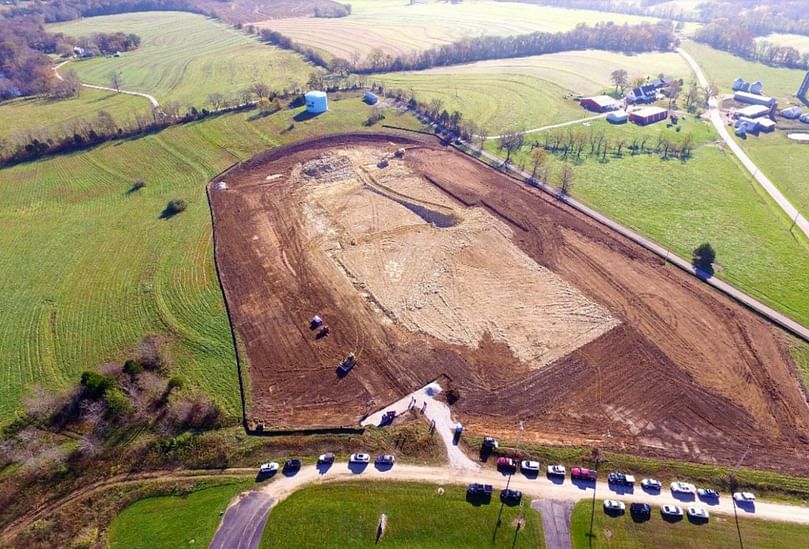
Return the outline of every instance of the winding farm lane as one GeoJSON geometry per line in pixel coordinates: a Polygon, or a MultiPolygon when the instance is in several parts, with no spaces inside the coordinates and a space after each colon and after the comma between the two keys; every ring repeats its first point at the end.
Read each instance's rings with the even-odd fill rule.
{"type": "MultiPolygon", "coordinates": [[[[80,82],[81,86],[93,89],[118,93],[146,98],[151,104],[154,109],[158,110],[160,109],[160,105],[156,98],[149,94],[138,92],[113,88],[89,84],[84,82],[80,82]]],[[[57,70],[66,64],[71,60],[67,60],[57,65],[53,68],[55,76],[60,80],[64,80],[57,70]]]]}
{"type": "MultiPolygon", "coordinates": [[[[420,482],[438,485],[466,485],[473,482],[492,484],[497,491],[505,487],[507,476],[492,469],[473,471],[445,466],[426,466],[398,464],[390,469],[378,469],[373,464],[360,468],[339,461],[328,468],[305,467],[292,477],[283,475],[259,489],[239,496],[227,509],[210,546],[215,549],[253,549],[258,547],[263,529],[272,506],[304,487],[328,482],[352,480],[420,482]]],[[[611,491],[605,482],[573,484],[569,479],[549,479],[542,475],[533,478],[516,473],[511,480],[510,487],[521,491],[532,500],[540,499],[574,503],[584,499],[592,499],[594,488],[600,497],[630,502],[643,502],[658,506],[666,504],[689,505],[689,500],[676,499],[665,490],[660,494],[650,494],[639,489],[632,493],[619,493],[611,491]]],[[[775,521],[809,524],[809,508],[795,505],[758,502],[754,509],[738,509],[739,517],[753,517],[775,521]]],[[[708,509],[713,514],[734,515],[732,499],[725,493],[717,504],[695,503],[708,509]]]]}
{"type": "MultiPolygon", "coordinates": [[[[722,119],[717,98],[713,97],[709,101],[709,116],[712,123],[723,140],[740,161],[745,168],[794,223],[809,237],[809,223],[778,189],[766,175],[765,176],[730,135],[722,119]]],[[[708,86],[708,81],[700,66],[692,56],[681,48],[677,48],[677,52],[685,59],[695,73],[700,84],[704,88],[708,86]]]]}
{"type": "MultiPolygon", "coordinates": [[[[581,124],[607,117],[609,113],[603,113],[591,116],[580,119],[544,126],[531,129],[519,132],[518,133],[525,135],[574,125],[581,124]]],[[[499,139],[503,135],[497,135],[493,136],[486,136],[485,140],[492,140],[499,139]]],[[[475,137],[481,137],[480,135],[475,137]]]]}

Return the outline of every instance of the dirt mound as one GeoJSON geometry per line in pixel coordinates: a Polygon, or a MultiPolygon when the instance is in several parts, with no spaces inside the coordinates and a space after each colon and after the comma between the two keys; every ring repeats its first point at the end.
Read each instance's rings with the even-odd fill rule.
{"type": "Polygon", "coordinates": [[[750,444],[752,464],[807,473],[809,410],[782,335],[768,324],[683,272],[662,265],[658,258],[560,204],[435,141],[386,135],[347,135],[319,139],[264,154],[227,176],[230,191],[212,194],[218,263],[234,322],[250,361],[251,417],[275,429],[356,425],[361,416],[439,377],[448,379],[459,397],[453,407],[462,422],[473,431],[512,435],[516,416],[525,420],[527,438],[732,464],[750,444]],[[343,378],[334,369],[350,350],[357,354],[357,366],[343,378]],[[308,325],[313,314],[320,314],[332,331],[320,340],[308,325]],[[408,154],[380,169],[379,160],[404,145],[408,154]],[[268,182],[267,173],[284,175],[268,182]]]}

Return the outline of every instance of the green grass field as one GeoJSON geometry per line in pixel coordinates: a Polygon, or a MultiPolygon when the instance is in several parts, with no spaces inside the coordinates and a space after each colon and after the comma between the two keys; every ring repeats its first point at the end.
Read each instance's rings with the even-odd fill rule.
{"type": "Polygon", "coordinates": [[[150,112],[150,105],[146,99],[128,95],[83,88],[80,96],[64,100],[51,100],[44,98],[23,98],[0,103],[0,118],[4,122],[0,128],[0,137],[9,139],[18,136],[26,136],[30,132],[45,129],[54,134],[61,133],[62,128],[70,129],[74,123],[82,119],[89,121],[95,117],[99,111],[109,112],[116,120],[125,121],[133,117],[135,112],[150,112]]]}
{"type": "Polygon", "coordinates": [[[634,522],[627,512],[624,516],[612,517],[603,513],[603,500],[597,500],[593,524],[593,534],[590,538],[590,526],[592,510],[592,501],[580,501],[574,508],[571,520],[571,536],[574,549],[597,549],[601,548],[636,549],[678,548],[687,549],[734,549],[740,547],[739,534],[742,538],[744,547],[754,547],[758,549],[778,549],[804,546],[809,538],[809,526],[775,522],[744,517],[739,520],[739,532],[732,516],[712,515],[707,524],[692,524],[686,519],[673,523],[662,520],[658,506],[653,506],[650,520],[643,522],[634,522]]]}
{"type": "Polygon", "coordinates": [[[484,61],[468,64],[434,68],[409,74],[442,76],[447,75],[483,75],[499,78],[509,75],[526,75],[538,79],[537,86],[543,86],[550,83],[583,95],[596,94],[607,88],[614,89],[610,79],[611,72],[618,69],[625,69],[630,75],[630,79],[637,76],[650,76],[656,78],[660,72],[676,78],[690,77],[691,72],[684,60],[677,53],[648,53],[633,55],[628,55],[600,50],[587,50],[499,60],[484,61]]]}
{"type": "Polygon", "coordinates": [[[760,80],[764,85],[764,93],[773,97],[787,99],[792,97],[798,89],[805,75],[805,71],[794,69],[778,68],[759,63],[752,62],[725,52],[691,41],[683,41],[682,47],[696,59],[708,78],[714,82],[724,94],[731,92],[731,85],[738,76],[750,81],[760,80]]]}
{"type": "Polygon", "coordinates": [[[779,46],[788,47],[792,47],[803,53],[809,52],[809,37],[801,35],[789,34],[779,34],[771,34],[757,39],[760,41],[765,41],[779,46]]]}
{"type": "Polygon", "coordinates": [[[253,38],[232,28],[199,15],[177,12],[145,12],[82,19],[62,24],[49,26],[49,30],[75,36],[89,35],[95,32],[110,32],[119,31],[138,34],[143,41],[137,50],[125,53],[119,58],[108,57],[73,62],[65,66],[75,69],[82,80],[97,85],[110,86],[110,73],[118,70],[122,75],[122,88],[154,95],[161,103],[173,100],[202,107],[210,93],[234,94],[256,81],[265,82],[277,89],[292,89],[305,83],[315,69],[296,54],[260,43],[253,38]]]}
{"type": "Polygon", "coordinates": [[[456,41],[464,37],[474,37],[484,35],[516,35],[539,31],[554,32],[573,29],[578,23],[593,24],[606,21],[635,23],[655,20],[651,18],[584,10],[573,10],[513,2],[470,1],[454,4],[434,1],[409,5],[406,1],[352,2],[352,16],[336,19],[301,18],[269,20],[257,25],[277,30],[299,42],[337,57],[348,59],[356,52],[362,59],[375,48],[396,55],[456,41]]]}
{"type": "Polygon", "coordinates": [[[436,486],[405,483],[342,483],[308,487],[293,494],[272,511],[261,542],[261,548],[374,547],[377,526],[381,513],[387,514],[387,528],[379,545],[390,547],[449,548],[519,547],[543,548],[544,540],[540,516],[525,498],[521,505],[526,525],[517,532],[515,524],[521,507],[502,507],[495,492],[491,504],[475,506],[465,500],[465,488],[446,485],[444,495],[439,495],[436,486]]]}
{"type": "Polygon", "coordinates": [[[788,131],[775,131],[771,134],[761,134],[744,140],[736,138],[738,142],[754,162],[778,187],[790,201],[805,217],[809,217],[809,179],[807,175],[809,171],[809,145],[801,144],[787,138],[788,131]]]}
{"type": "MultiPolygon", "coordinates": [[[[649,237],[683,257],[690,257],[693,249],[702,242],[711,242],[717,252],[717,260],[721,267],[717,274],[746,292],[782,311],[803,324],[809,324],[809,276],[809,242],[789,232],[790,222],[781,212],[739,168],[731,154],[712,144],[705,144],[695,150],[690,161],[664,160],[655,155],[625,156],[619,159],[608,157],[608,162],[588,158],[574,166],[576,181],[571,194],[599,211],[649,237]]],[[[695,137],[697,142],[711,140],[712,130],[700,121],[705,127],[695,137]]],[[[645,132],[671,131],[658,124],[647,128],[645,132]]],[[[609,131],[635,131],[633,125],[609,131]]],[[[551,167],[556,168],[558,160],[550,159],[551,167]]],[[[492,142],[486,145],[496,152],[496,144],[492,142]]],[[[533,134],[531,138],[541,140],[541,134],[533,134]]],[[[516,155],[515,163],[526,156],[516,155]]]]}
{"type": "Polygon", "coordinates": [[[149,497],[138,501],[127,507],[113,519],[107,531],[109,547],[113,549],[147,549],[189,547],[207,547],[211,541],[221,519],[220,513],[224,511],[232,498],[239,492],[254,486],[255,482],[234,482],[219,486],[204,488],[185,495],[149,497]]]}
{"type": "MultiPolygon", "coordinates": [[[[35,382],[55,387],[76,383],[82,370],[99,367],[105,361],[124,358],[145,334],[160,334],[176,374],[202,389],[234,416],[240,408],[232,345],[222,299],[213,268],[210,217],[204,190],[205,182],[228,166],[269,147],[313,135],[361,129],[371,109],[355,98],[330,102],[330,113],[288,128],[296,111],[286,110],[251,122],[252,113],[235,114],[177,127],[144,138],[111,143],[86,152],[51,158],[0,170],[0,284],[6,289],[0,296],[0,352],[5,366],[0,373],[0,425],[10,420],[26,387],[35,382]],[[158,218],[169,199],[186,199],[189,209],[170,219],[158,218]],[[147,186],[138,192],[128,192],[134,179],[144,178],[147,186]]],[[[409,115],[389,114],[389,120],[400,125],[415,124],[409,115]]]]}

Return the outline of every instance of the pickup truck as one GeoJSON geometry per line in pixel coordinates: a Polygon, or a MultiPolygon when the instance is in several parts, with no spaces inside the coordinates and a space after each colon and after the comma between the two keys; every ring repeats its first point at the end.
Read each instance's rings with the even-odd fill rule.
{"type": "Polygon", "coordinates": [[[585,468],[579,467],[572,467],[571,470],[571,479],[578,480],[596,480],[597,476],[597,471],[585,468]]]}

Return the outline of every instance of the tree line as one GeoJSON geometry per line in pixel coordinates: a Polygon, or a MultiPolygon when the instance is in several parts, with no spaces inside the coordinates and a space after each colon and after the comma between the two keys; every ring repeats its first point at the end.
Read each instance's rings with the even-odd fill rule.
{"type": "Polygon", "coordinates": [[[697,31],[694,36],[697,41],[709,45],[714,48],[732,53],[750,60],[762,62],[770,65],[809,70],[809,52],[802,53],[793,47],[776,45],[763,40],[756,40],[756,33],[749,28],[732,24],[726,20],[706,25],[697,31]]]}

